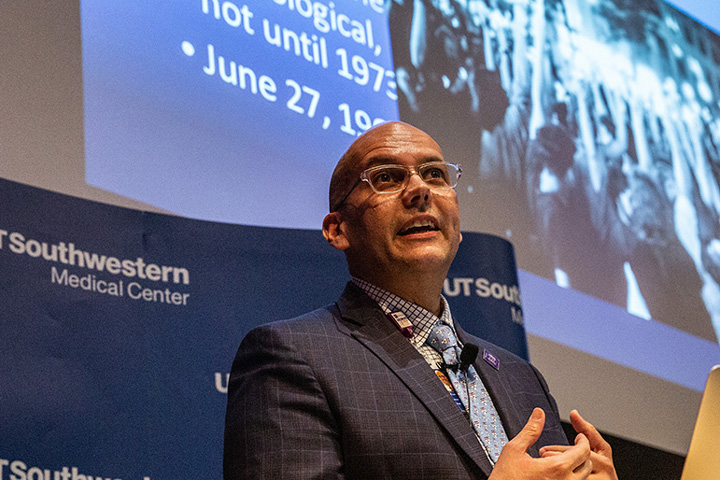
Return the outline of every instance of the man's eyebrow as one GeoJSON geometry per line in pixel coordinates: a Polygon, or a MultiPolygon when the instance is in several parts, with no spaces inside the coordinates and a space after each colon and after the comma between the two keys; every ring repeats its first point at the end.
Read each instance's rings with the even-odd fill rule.
{"type": "MultiPolygon", "coordinates": [[[[375,166],[381,165],[398,164],[397,158],[392,156],[384,155],[381,155],[370,158],[364,168],[371,168],[375,166]]],[[[429,156],[425,157],[419,162],[420,164],[425,163],[434,162],[441,163],[445,163],[444,158],[434,155],[429,156]]]]}

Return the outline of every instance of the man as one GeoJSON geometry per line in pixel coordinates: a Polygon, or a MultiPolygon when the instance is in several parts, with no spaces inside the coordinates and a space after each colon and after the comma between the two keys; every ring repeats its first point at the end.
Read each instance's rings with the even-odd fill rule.
{"type": "Polygon", "coordinates": [[[440,291],[461,239],[458,205],[453,188],[460,171],[444,161],[440,148],[426,133],[397,121],[374,128],[356,140],[337,165],[330,184],[330,212],[323,221],[323,234],[331,246],[344,251],[353,280],[336,303],[292,320],[273,323],[251,331],[243,341],[233,365],[229,386],[225,436],[224,479],[246,478],[481,479],[615,478],[609,447],[593,427],[574,412],[570,418],[579,433],[573,446],[567,446],[555,404],[541,375],[524,360],[464,332],[452,318],[440,291]],[[430,344],[438,326],[453,332],[461,344],[474,344],[495,354],[499,368],[482,361],[454,368],[430,344]],[[474,405],[500,421],[488,434],[473,426],[465,412],[474,405]],[[471,384],[479,376],[482,384],[476,393],[470,393],[471,384]],[[439,381],[448,377],[465,379],[460,383],[439,381]],[[499,440],[501,453],[492,451],[499,440]]]}

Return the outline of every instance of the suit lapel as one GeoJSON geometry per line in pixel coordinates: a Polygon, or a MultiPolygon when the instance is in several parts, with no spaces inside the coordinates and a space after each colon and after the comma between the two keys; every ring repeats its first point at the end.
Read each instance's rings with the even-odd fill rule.
{"type": "Polygon", "coordinates": [[[350,328],[350,334],[371,351],[392,371],[429,411],[441,426],[445,429],[458,445],[476,464],[486,475],[490,475],[492,468],[470,424],[422,356],[381,311],[379,307],[356,286],[349,284],[337,304],[339,310],[343,318],[355,324],[354,328],[350,328]]]}
{"type": "MultiPolygon", "coordinates": [[[[484,344],[479,344],[480,350],[474,365],[492,399],[509,439],[514,438],[526,424],[528,418],[522,418],[519,413],[525,410],[518,403],[517,398],[524,398],[516,392],[511,382],[512,376],[507,370],[513,367],[510,365],[500,364],[497,369],[483,358],[485,349],[494,354],[492,347],[484,344]]],[[[475,342],[462,329],[456,322],[455,326],[460,340],[464,344],[468,342],[475,342]]],[[[537,447],[533,446],[528,449],[529,453],[538,452],[537,447]]]]}

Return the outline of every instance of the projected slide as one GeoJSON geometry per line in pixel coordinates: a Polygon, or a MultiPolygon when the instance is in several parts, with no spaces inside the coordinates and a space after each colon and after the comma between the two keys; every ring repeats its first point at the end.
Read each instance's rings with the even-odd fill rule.
{"type": "Polygon", "coordinates": [[[380,121],[397,119],[396,87],[383,0],[323,2],[310,0],[238,1],[206,0],[162,2],[82,0],[81,4],[85,101],[86,178],[89,184],[186,216],[237,223],[317,229],[327,209],[326,189],[334,164],[353,138],[380,121]]]}

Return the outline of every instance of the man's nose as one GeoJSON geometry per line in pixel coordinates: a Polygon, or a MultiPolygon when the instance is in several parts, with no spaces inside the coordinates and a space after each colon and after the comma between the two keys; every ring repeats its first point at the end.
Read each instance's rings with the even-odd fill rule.
{"type": "Polygon", "coordinates": [[[431,188],[423,179],[417,171],[411,171],[404,190],[404,196],[409,202],[425,201],[429,200],[431,193],[431,188]]]}

